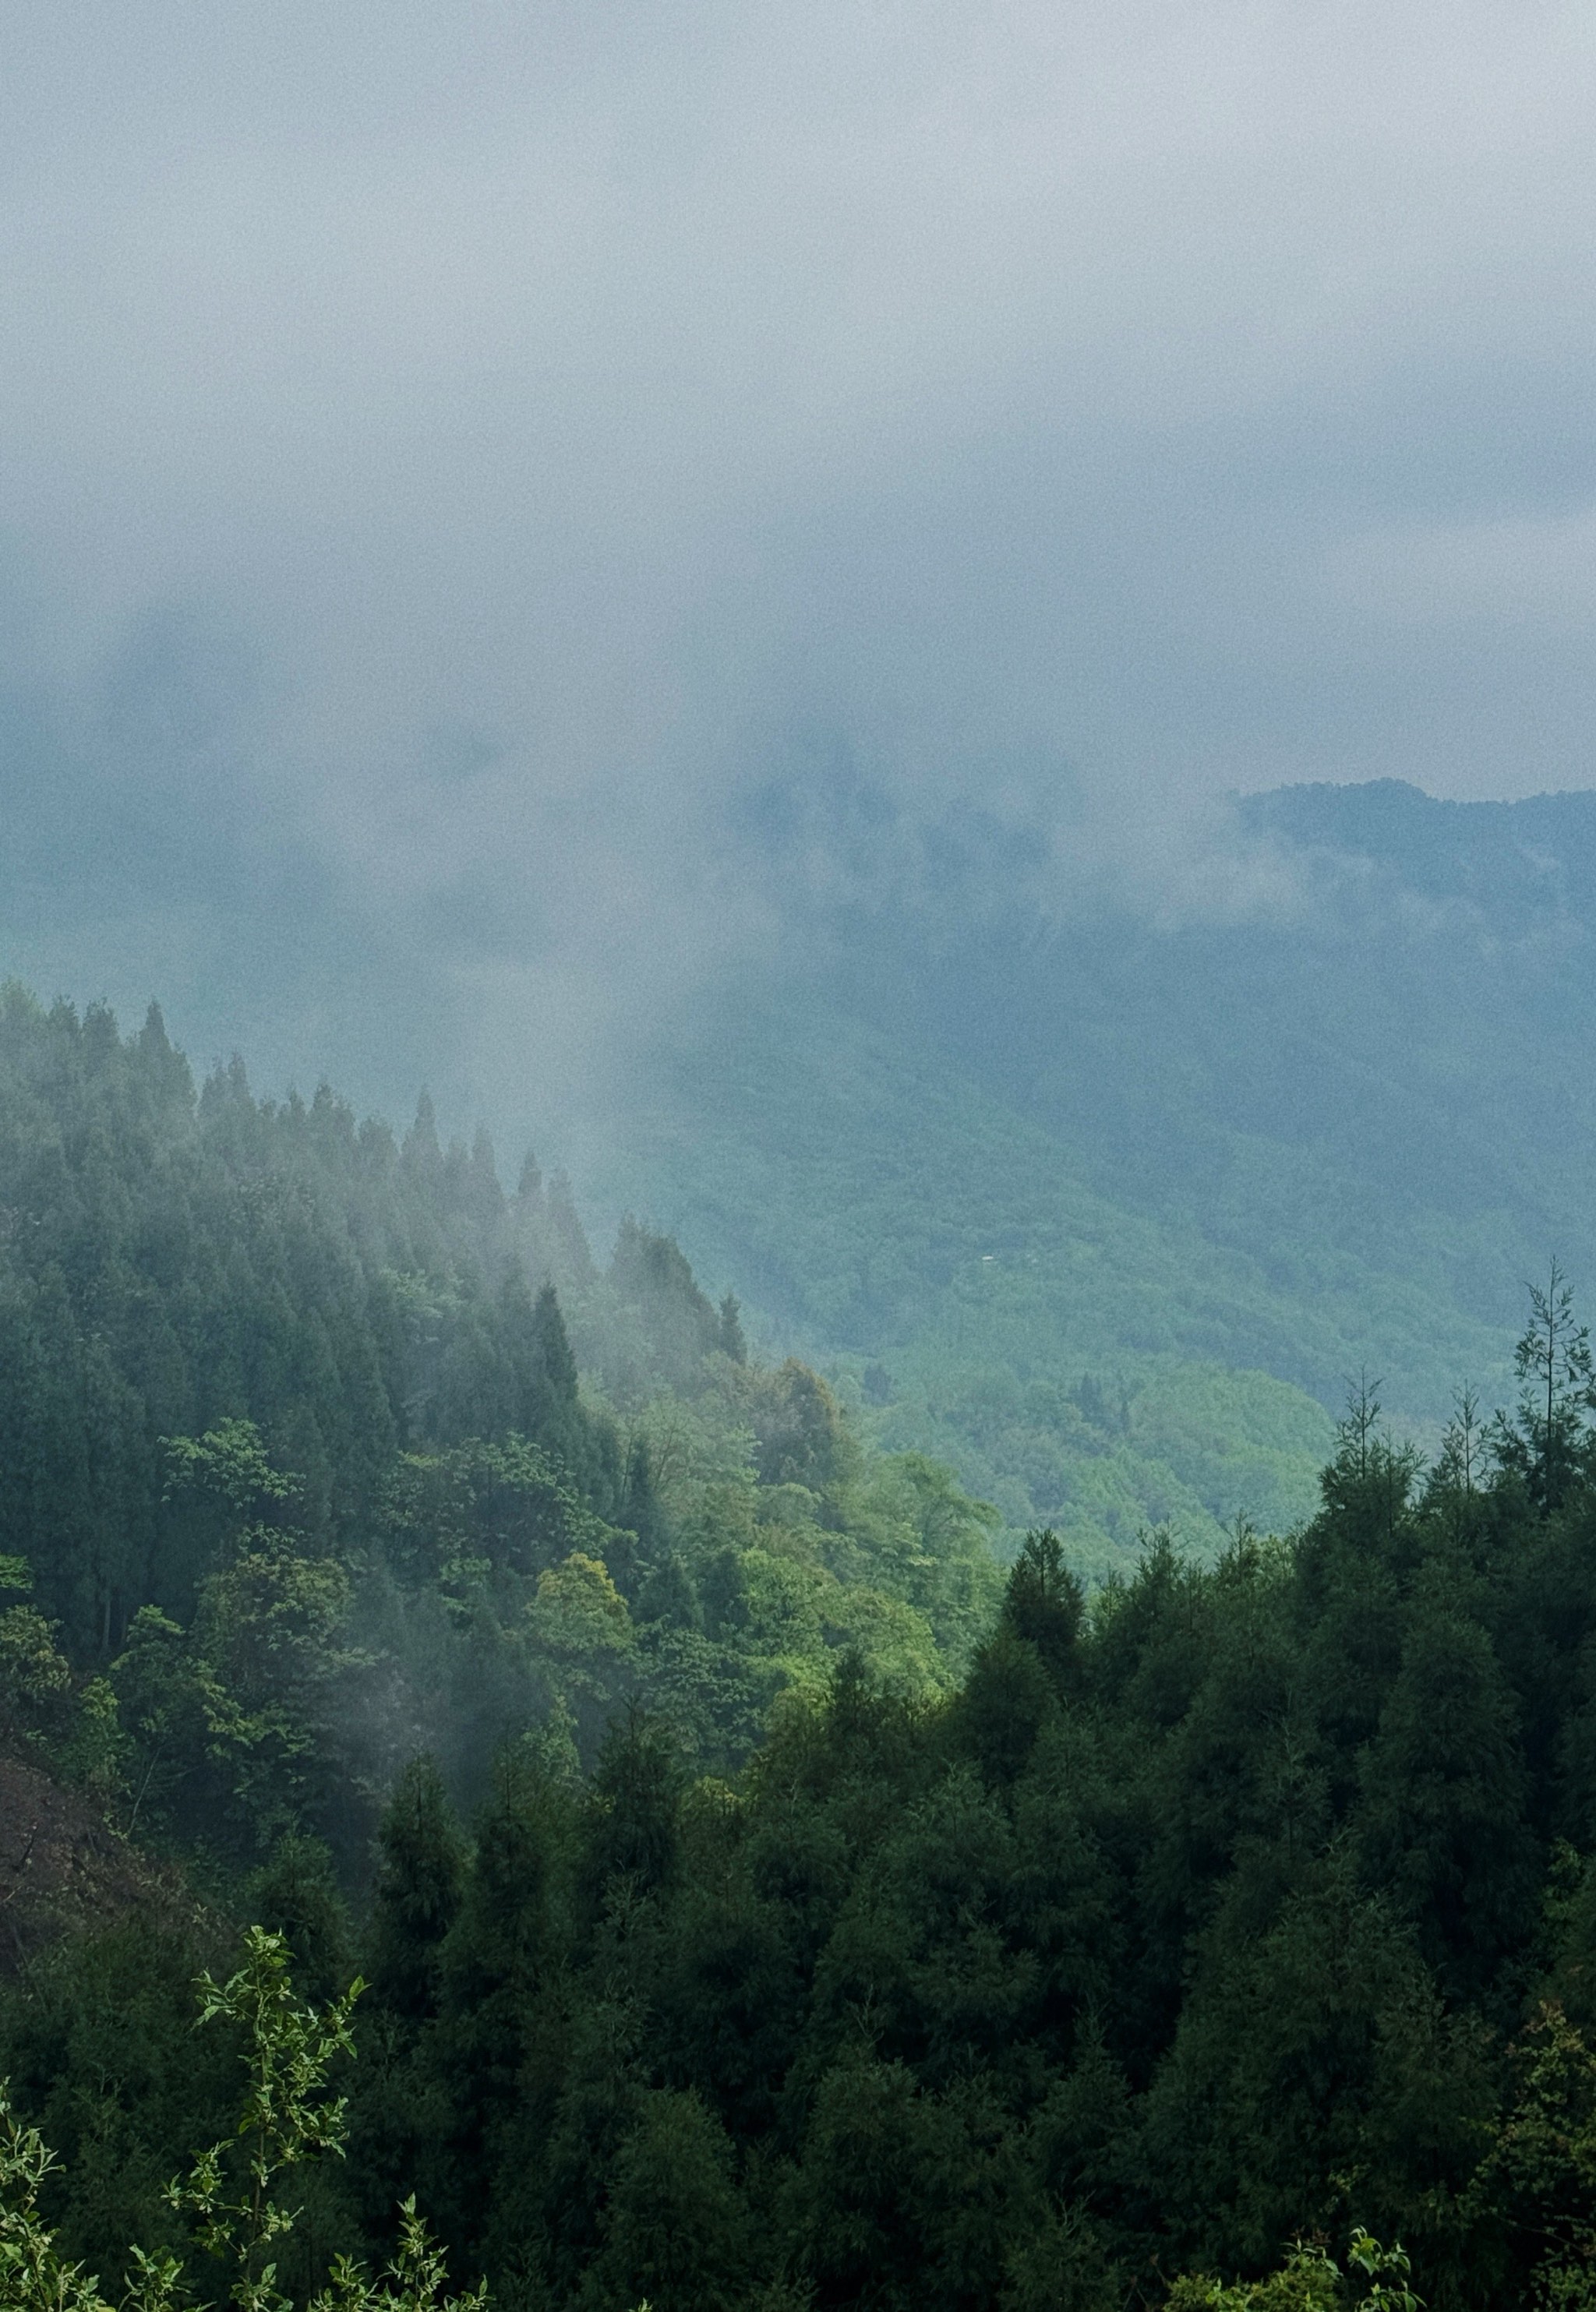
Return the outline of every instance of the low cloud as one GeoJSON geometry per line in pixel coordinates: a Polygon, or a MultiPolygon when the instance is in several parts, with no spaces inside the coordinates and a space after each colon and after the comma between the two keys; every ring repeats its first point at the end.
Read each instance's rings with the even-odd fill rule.
{"type": "Polygon", "coordinates": [[[374,1094],[425,1055],[362,1065],[419,1008],[471,1101],[509,1065],[554,1083],[725,961],[769,950],[773,856],[759,802],[814,731],[830,732],[890,816],[933,830],[970,813],[1107,873],[1153,910],[1289,908],[1297,887],[1279,853],[1236,841],[1217,797],[1293,778],[1403,775],[1459,795],[1589,783],[1593,189],[1587,157],[1596,32],[1576,8],[1153,5],[606,6],[196,10],[175,0],[66,1],[12,28],[0,166],[7,347],[0,375],[0,641],[13,963],[87,993],[182,983],[197,1039],[263,1036],[269,1068],[301,1035],[374,1094]],[[339,976],[365,970],[376,1007],[359,1032],[340,1016],[339,976]],[[495,1023],[471,1060],[451,1029],[476,1003],[495,1023]]]}

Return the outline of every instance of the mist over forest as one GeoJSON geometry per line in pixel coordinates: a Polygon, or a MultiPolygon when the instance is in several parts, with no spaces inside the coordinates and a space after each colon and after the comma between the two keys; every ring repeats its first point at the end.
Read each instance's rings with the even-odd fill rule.
{"type": "MultiPolygon", "coordinates": [[[[1537,1109],[1532,1069],[1578,1031],[1583,801],[1455,807],[1388,786],[1274,793],[1241,814],[1294,880],[1275,921],[1135,925],[1122,906],[1020,915],[1038,862],[981,827],[933,841],[876,813],[896,873],[808,910],[804,969],[701,993],[605,1107],[608,1195],[639,1179],[720,1257],[709,1290],[673,1233],[628,1213],[596,1239],[568,1174],[452,1132],[425,1092],[402,1132],[335,1092],[259,1094],[241,1057],[196,1073],[152,1003],[139,1027],[8,984],[0,1001],[0,2221],[18,2303],[99,2305],[119,2271],[146,2312],[201,2301],[220,2256],[240,2305],[434,2312],[453,2276],[511,2305],[1280,2305],[1356,2303],[1560,2304],[1584,2282],[1591,1974],[1596,1366],[1566,1273],[1511,1291],[1512,1266],[1551,1217],[1579,1250],[1577,1091],[1537,1109]],[[1381,1402],[1371,1336],[1430,1421],[1424,1445],[1381,1402]],[[1091,1098],[1108,1051],[1135,1044],[1143,1064],[1120,1099],[1091,1098]],[[1380,1003],[1407,1041],[1381,1073],[1367,1060],[1380,1003]],[[1337,949],[1357,1017],[1322,994],[1337,949]]],[[[813,783],[811,813],[868,810],[869,795],[813,783]]]]}
{"type": "Polygon", "coordinates": [[[0,84],[0,2312],[1589,2312],[1596,2298],[1596,28],[1588,7],[1066,0],[480,2],[57,0],[7,12],[0,84]]]}
{"type": "MultiPolygon", "coordinates": [[[[772,759],[732,826],[759,930],[633,1004],[554,984],[516,1050],[488,993],[448,968],[408,920],[339,922],[319,887],[180,871],[194,944],[187,958],[125,844],[81,845],[83,887],[43,883],[43,836],[21,833],[7,868],[13,922],[48,906],[55,957],[119,944],[111,986],[171,958],[162,1000],[189,1048],[225,1060],[245,1026],[265,1020],[263,1089],[304,1090],[346,1057],[355,1093],[407,1119],[424,1083],[443,1117],[568,1168],[578,1208],[601,1244],[628,1213],[678,1240],[715,1295],[733,1288],[765,1352],[814,1361],[882,1441],[947,1459],[1013,1535],[1051,1522],[1090,1573],[1134,1559],[1144,1529],[1168,1521],[1206,1554],[1239,1514],[1283,1531],[1311,1511],[1332,1423],[1359,1373],[1375,1376],[1403,1429],[1432,1447],[1462,1384],[1504,1398],[1524,1284],[1556,1252],[1574,1276],[1596,1273],[1583,1151],[1592,1127],[1582,1046],[1592,1001],[1592,810],[1581,793],[1504,803],[1441,801],[1401,783],[1277,789],[1207,812],[1192,842],[1188,894],[1138,880],[1033,814],[906,808],[839,741],[815,737],[772,759]]],[[[78,826],[87,805],[66,788],[54,806],[78,826]]]]}

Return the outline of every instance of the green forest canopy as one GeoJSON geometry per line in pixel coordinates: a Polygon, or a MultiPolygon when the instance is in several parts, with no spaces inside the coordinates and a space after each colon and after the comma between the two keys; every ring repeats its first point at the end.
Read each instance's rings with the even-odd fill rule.
{"type": "Polygon", "coordinates": [[[0,1551],[34,1588],[13,1630],[53,1628],[66,1660],[107,1677],[139,1759],[140,1822],[202,1820],[244,1857],[289,1821],[352,1841],[403,1756],[430,1747],[461,1792],[479,1783],[504,1734],[548,1721],[590,1762],[609,1714],[627,1700],[664,1711],[699,1764],[724,1768],[745,1756],[779,1693],[823,1684],[834,1651],[849,1645],[888,1687],[916,1697],[945,1690],[986,1625],[999,1589],[990,1513],[921,1455],[864,1450],[823,1380],[799,1364],[750,1365],[734,1299],[712,1307],[673,1244],[628,1222],[604,1271],[592,1262],[566,1186],[528,1167],[506,1196],[487,1142],[442,1148],[426,1101],[402,1143],[320,1090],[312,1101],[257,1102],[237,1062],[197,1089],[155,1012],[126,1041],[104,1011],[42,1010],[15,988],[0,999],[0,1551]]]}
{"type": "Polygon", "coordinates": [[[880,1434],[948,1458],[1013,1529],[1048,1521],[1095,1571],[1134,1563],[1139,1528],[1166,1517],[1212,1548],[1238,1513],[1278,1528],[1306,1518],[1349,1375],[1381,1372],[1396,1414],[1433,1447],[1460,1381],[1503,1392],[1521,1284],[1557,1247],[1580,1274],[1596,1274],[1588,1158],[1596,1121],[1587,1046],[1596,989],[1596,798],[1583,792],[1505,803],[1443,801],[1399,783],[1295,787],[1238,799],[1186,897],[1103,888],[1064,833],[966,810],[916,810],[848,755],[820,749],[772,766],[759,818],[769,904],[784,934],[656,1017],[624,1069],[625,1099],[589,1122],[582,1179],[596,1210],[660,1213],[701,1269],[727,1276],[808,1355],[873,1385],[880,1434]],[[1111,1412],[1108,1423],[1057,1412],[1087,1379],[1111,1412]]]}
{"type": "Polygon", "coordinates": [[[1389,1436],[1367,1392],[1337,1431],[1313,1517],[1285,1538],[1239,1528],[1206,1565],[1153,1535],[1132,1571],[1086,1594],[1053,1534],[1030,1534],[1005,1578],[990,1548],[993,1518],[929,1461],[869,1449],[812,1371],[750,1361],[735,1302],[711,1305],[671,1243],[633,1226],[599,1272],[557,1181],[502,1192],[488,1150],[442,1149],[427,1112],[401,1143],[335,1101],[257,1103],[236,1067],[196,1091],[154,1014],[137,1036],[11,994],[0,1016],[2,1579],[0,1804],[7,1840],[0,2057],[17,2113],[62,2154],[38,2202],[63,2251],[114,2277],[138,2241],[207,2296],[206,2263],[165,2183],[235,2125],[242,2021],[193,2032],[193,1978],[232,1970],[243,1925],[281,1935],[311,2000],[368,1978],[332,2086],[346,2097],[345,2158],[307,2169],[278,2280],[297,2305],[342,2251],[381,2265],[410,2191],[462,2284],[524,2308],[938,2307],[978,2312],[1209,2302],[1251,2312],[1400,2299],[1399,2240],[1430,2307],[1575,2307],[1596,2287],[1596,1401],[1589,1344],[1555,1274],[1519,1345],[1519,1402],[1491,1422],[1467,1398],[1430,1466],[1389,1436]]]}

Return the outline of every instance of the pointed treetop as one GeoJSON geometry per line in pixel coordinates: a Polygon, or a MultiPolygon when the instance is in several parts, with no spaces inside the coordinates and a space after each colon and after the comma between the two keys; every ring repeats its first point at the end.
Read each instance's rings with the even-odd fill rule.
{"type": "Polygon", "coordinates": [[[740,1304],[735,1294],[728,1291],[720,1303],[718,1312],[718,1347],[734,1363],[744,1365],[747,1362],[747,1344],[741,1321],[740,1304]]]}
{"type": "Polygon", "coordinates": [[[402,1156],[408,1165],[431,1171],[441,1167],[443,1160],[437,1132],[434,1110],[428,1092],[424,1088],[418,1098],[415,1119],[402,1144],[402,1156]]]}
{"type": "Polygon", "coordinates": [[[502,1211],[504,1201],[491,1137],[484,1125],[478,1125],[473,1139],[469,1168],[469,1198],[479,1216],[489,1218],[502,1211]]]}

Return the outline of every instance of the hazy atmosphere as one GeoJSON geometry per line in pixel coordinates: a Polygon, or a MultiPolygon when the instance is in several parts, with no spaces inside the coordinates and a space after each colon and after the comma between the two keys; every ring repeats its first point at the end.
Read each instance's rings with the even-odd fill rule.
{"type": "Polygon", "coordinates": [[[1596,2312],[1596,11],[1354,0],[0,0],[0,2312],[1596,2312]]]}
{"type": "Polygon", "coordinates": [[[268,1082],[329,1065],[360,1096],[396,1102],[443,1072],[455,1108],[520,1128],[539,1108],[505,1078],[588,1067],[615,1023],[773,936],[755,793],[806,749],[840,754],[911,815],[963,802],[1053,830],[1154,907],[1278,905],[1278,875],[1173,827],[1206,798],[1302,779],[1410,778],[1438,795],[1509,797],[1591,778],[1596,198],[1587,157],[1596,30],[1576,7],[701,6],[223,8],[64,4],[10,13],[4,84],[0,580],[8,906],[15,965],[44,987],[136,1005],[158,988],[199,1059],[243,1043],[268,1082]]]}

